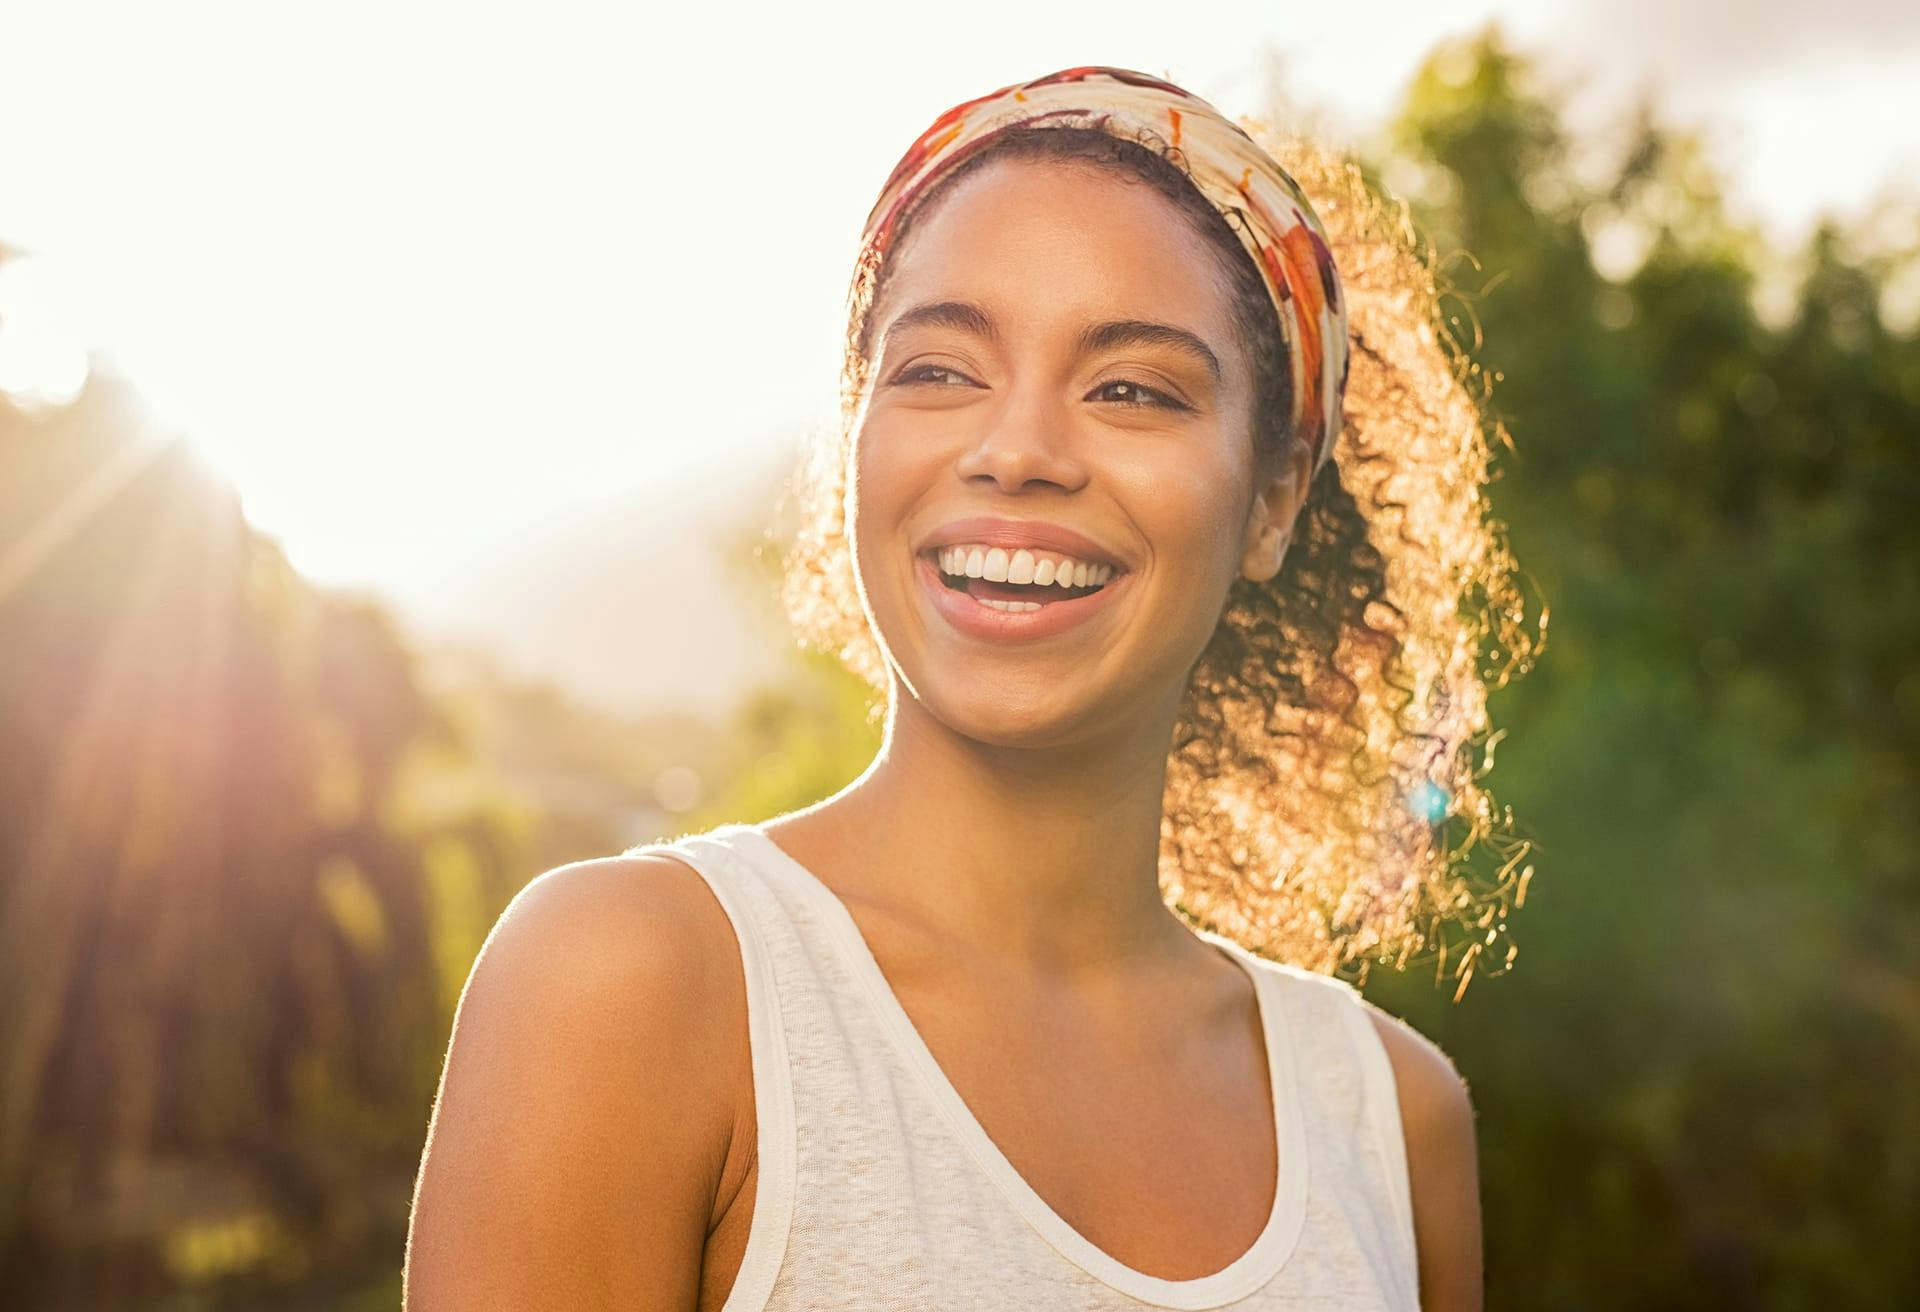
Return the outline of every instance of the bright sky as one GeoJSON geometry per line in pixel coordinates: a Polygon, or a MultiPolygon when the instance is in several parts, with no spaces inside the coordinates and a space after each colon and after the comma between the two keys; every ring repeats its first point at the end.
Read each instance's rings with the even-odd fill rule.
{"type": "Polygon", "coordinates": [[[1819,210],[1856,211],[1887,181],[1919,170],[1920,5],[1883,0],[1757,1],[1738,7],[1643,0],[1436,0],[1358,5],[1107,0],[1095,7],[985,1],[936,11],[898,3],[672,6],[658,19],[636,4],[351,2],[305,5],[0,0],[0,242],[36,254],[0,277],[0,388],[55,391],[77,377],[71,343],[99,347],[237,484],[250,516],[312,577],[422,596],[516,530],[595,501],[697,479],[720,499],[741,463],[780,461],[805,427],[831,422],[846,279],[859,226],[892,162],[934,115],[957,100],[1073,63],[1111,63],[1168,75],[1231,113],[1258,111],[1272,86],[1319,110],[1324,129],[1358,142],[1392,110],[1411,71],[1436,42],[1500,15],[1510,39],[1561,67],[1578,122],[1651,85],[1672,122],[1709,128],[1738,213],[1793,241],[1819,210]]]}

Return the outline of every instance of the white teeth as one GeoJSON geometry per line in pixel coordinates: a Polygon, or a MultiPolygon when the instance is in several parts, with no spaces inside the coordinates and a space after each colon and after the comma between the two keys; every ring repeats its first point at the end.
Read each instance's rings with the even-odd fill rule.
{"type": "Polygon", "coordinates": [[[1041,603],[1020,601],[1001,601],[996,599],[982,598],[973,599],[987,606],[1000,610],[1012,612],[1021,612],[1042,609],[1041,603]]]}
{"type": "Polygon", "coordinates": [[[935,555],[940,571],[949,576],[975,578],[1041,587],[1081,588],[1102,586],[1116,574],[1115,566],[1044,555],[1025,548],[1010,550],[985,544],[956,544],[941,548],[935,555]]]}

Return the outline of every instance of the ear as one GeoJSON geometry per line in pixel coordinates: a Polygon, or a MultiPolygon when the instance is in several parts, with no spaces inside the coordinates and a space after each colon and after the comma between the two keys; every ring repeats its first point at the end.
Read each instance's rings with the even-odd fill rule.
{"type": "Polygon", "coordinates": [[[1254,582],[1267,582],[1278,573],[1292,539],[1297,519],[1306,497],[1312,463],[1304,442],[1290,442],[1286,454],[1271,468],[1264,467],[1256,473],[1257,485],[1244,532],[1241,575],[1254,582]]]}

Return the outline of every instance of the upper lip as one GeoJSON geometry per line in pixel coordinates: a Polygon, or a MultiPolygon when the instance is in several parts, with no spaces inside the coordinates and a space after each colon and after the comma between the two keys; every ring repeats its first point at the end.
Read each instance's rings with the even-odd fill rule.
{"type": "Polygon", "coordinates": [[[977,543],[1012,550],[1022,548],[1048,550],[1091,563],[1112,565],[1118,573],[1128,568],[1118,555],[1092,539],[1065,527],[1041,521],[1021,521],[982,516],[949,521],[929,532],[919,543],[917,552],[925,552],[960,543],[977,543]]]}

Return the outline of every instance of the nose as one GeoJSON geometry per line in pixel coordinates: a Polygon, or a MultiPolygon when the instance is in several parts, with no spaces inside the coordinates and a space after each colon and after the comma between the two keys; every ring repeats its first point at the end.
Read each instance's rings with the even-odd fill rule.
{"type": "Polygon", "coordinates": [[[1019,493],[1030,483],[1047,483],[1070,493],[1084,486],[1089,475],[1072,442],[1072,417],[1066,407],[1051,402],[1038,386],[1015,390],[1006,405],[990,413],[982,433],[964,449],[956,463],[956,472],[969,483],[990,478],[1002,492],[1019,493]]]}

